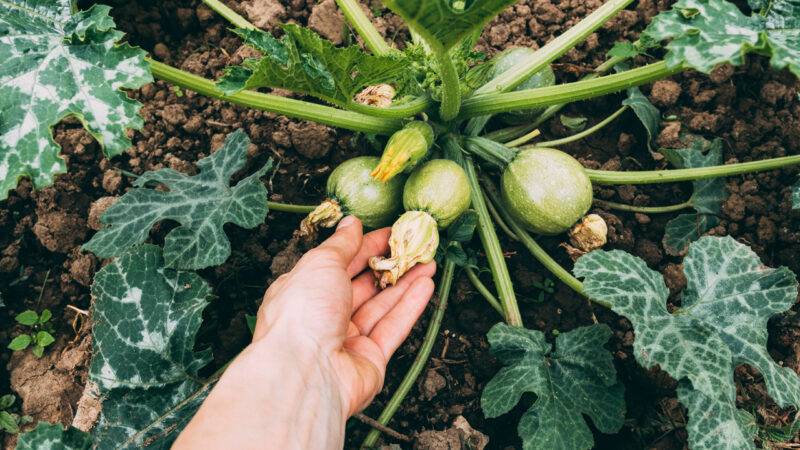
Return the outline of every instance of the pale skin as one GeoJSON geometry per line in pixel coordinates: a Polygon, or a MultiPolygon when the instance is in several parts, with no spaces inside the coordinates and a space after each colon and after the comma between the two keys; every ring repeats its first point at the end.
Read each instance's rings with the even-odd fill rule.
{"type": "Polygon", "coordinates": [[[252,343],[231,364],[174,445],[174,449],[226,448],[343,449],[346,419],[366,407],[382,387],[387,363],[394,352],[405,339],[433,293],[435,264],[418,265],[401,278],[396,285],[381,291],[375,286],[375,277],[367,267],[369,257],[388,254],[389,227],[364,235],[359,220],[349,215],[341,221],[335,233],[318,247],[303,256],[293,270],[277,279],[267,291],[260,309],[252,343]]]}

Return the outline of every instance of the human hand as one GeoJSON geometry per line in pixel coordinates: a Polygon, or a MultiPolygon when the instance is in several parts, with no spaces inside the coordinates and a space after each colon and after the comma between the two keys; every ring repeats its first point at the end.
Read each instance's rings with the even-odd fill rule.
{"type": "Polygon", "coordinates": [[[435,264],[419,265],[410,271],[394,286],[381,291],[376,287],[374,275],[366,270],[369,257],[388,253],[389,228],[363,235],[361,223],[350,215],[342,220],[333,236],[301,258],[293,270],[283,275],[269,287],[259,312],[252,344],[232,363],[176,443],[176,447],[198,448],[217,444],[262,447],[267,437],[272,448],[341,448],[344,441],[344,426],[347,418],[365,407],[381,389],[388,360],[408,334],[433,293],[435,264]]]}

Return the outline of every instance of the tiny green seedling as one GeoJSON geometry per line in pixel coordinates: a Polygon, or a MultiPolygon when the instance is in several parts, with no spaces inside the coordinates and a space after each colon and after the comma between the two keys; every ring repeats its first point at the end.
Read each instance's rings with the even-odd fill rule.
{"type": "Polygon", "coordinates": [[[13,339],[8,348],[15,351],[20,351],[32,346],[32,350],[38,359],[42,357],[45,348],[56,340],[52,335],[53,329],[52,325],[49,321],[53,314],[46,308],[41,315],[32,310],[28,310],[16,316],[15,319],[19,324],[31,327],[31,332],[27,334],[22,334],[13,339]]]}
{"type": "Polygon", "coordinates": [[[552,295],[554,292],[554,281],[547,276],[542,282],[536,281],[532,283],[535,288],[539,290],[539,293],[536,299],[537,302],[542,303],[547,299],[548,295],[552,295]]]}
{"type": "Polygon", "coordinates": [[[0,431],[10,434],[17,434],[19,431],[19,425],[31,423],[33,420],[31,416],[19,414],[19,408],[14,406],[16,398],[11,394],[0,396],[0,431]]]}

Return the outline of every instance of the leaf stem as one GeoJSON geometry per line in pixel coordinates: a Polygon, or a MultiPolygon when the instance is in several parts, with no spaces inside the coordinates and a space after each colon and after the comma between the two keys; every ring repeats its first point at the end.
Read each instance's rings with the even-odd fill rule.
{"type": "Polygon", "coordinates": [[[221,99],[232,103],[261,110],[277,113],[300,119],[309,120],[327,125],[358,131],[383,135],[390,135],[402,127],[401,121],[397,119],[374,117],[356,112],[343,110],[323,105],[252,91],[243,91],[230,95],[226,95],[215,89],[214,82],[159,62],[149,58],[145,59],[151,63],[151,70],[153,75],[163,80],[210,97],[221,99]]]}
{"type": "Polygon", "coordinates": [[[313,211],[317,206],[305,205],[297,205],[268,201],[268,206],[270,211],[277,211],[291,213],[303,214],[307,214],[313,211]]]}
{"type": "Polygon", "coordinates": [[[456,69],[449,52],[439,45],[432,46],[434,56],[437,62],[438,70],[442,83],[442,100],[440,106],[440,116],[443,121],[448,122],[452,120],[458,116],[461,104],[461,88],[460,83],[456,69]]]}
{"type": "Polygon", "coordinates": [[[522,147],[522,149],[544,147],[553,147],[565,144],[579,140],[594,133],[610,123],[626,111],[629,107],[626,105],[618,109],[618,110],[602,121],[591,127],[579,133],[559,139],[537,143],[529,146],[522,147]]]}
{"type": "Polygon", "coordinates": [[[336,2],[342,10],[348,20],[356,30],[372,53],[377,56],[382,56],[390,54],[393,50],[388,45],[372,23],[365,14],[356,0],[336,0],[336,2]]]}
{"type": "Polygon", "coordinates": [[[530,76],[543,68],[562,55],[606,22],[633,1],[631,0],[610,0],[590,14],[570,29],[535,52],[529,59],[490,81],[475,91],[474,96],[478,96],[493,93],[507,92],[516,87],[530,76]]]}
{"type": "Polygon", "coordinates": [[[480,280],[478,276],[471,267],[464,267],[464,271],[473,286],[495,310],[502,316],[504,316],[503,308],[502,307],[496,298],[484,284],[480,280]]]}
{"type": "Polygon", "coordinates": [[[585,169],[588,176],[593,183],[606,184],[645,184],[686,181],[737,175],[747,173],[776,169],[800,164],[800,155],[789,156],[757,161],[714,166],[683,169],[648,171],[608,171],[585,169]]]}
{"type": "Polygon", "coordinates": [[[492,114],[517,110],[549,106],[597,97],[644,84],[673,75],[684,70],[684,66],[668,67],[666,62],[662,61],[631,70],[611,75],[548,87],[503,93],[489,94],[474,97],[464,100],[461,107],[460,119],[488,114],[492,114]]]}
{"type": "Polygon", "coordinates": [[[253,24],[218,0],[202,0],[207,6],[219,14],[233,25],[239,28],[250,29],[258,29],[253,24]]]}
{"type": "Polygon", "coordinates": [[[528,142],[533,139],[537,137],[541,134],[540,130],[537,128],[530,132],[520,137],[510,141],[503,143],[504,146],[511,148],[517,147],[528,142]]]}
{"type": "MultiPolygon", "coordinates": [[[[425,365],[432,350],[436,340],[446,308],[451,287],[455,268],[455,263],[446,258],[442,276],[440,280],[437,296],[439,300],[430,322],[421,347],[413,363],[395,392],[376,421],[386,426],[416,381],[425,365]]],[[[372,448],[380,435],[380,431],[372,429],[359,448],[372,448]]]]}
{"type": "Polygon", "coordinates": [[[485,192],[482,192],[487,208],[492,216],[495,222],[504,232],[507,236],[513,240],[520,241],[519,237],[515,235],[508,226],[503,220],[493,203],[488,198],[485,192]]]}
{"type": "Polygon", "coordinates": [[[597,206],[615,210],[648,214],[668,213],[677,211],[694,206],[691,200],[678,204],[666,206],[657,206],[653,207],[628,205],[600,200],[595,199],[593,203],[597,206]]]}

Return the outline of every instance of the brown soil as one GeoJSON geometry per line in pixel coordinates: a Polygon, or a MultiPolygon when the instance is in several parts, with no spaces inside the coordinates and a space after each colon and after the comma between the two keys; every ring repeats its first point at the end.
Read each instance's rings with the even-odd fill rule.
{"type": "MultiPolygon", "coordinates": [[[[95,140],[74,120],[66,120],[54,129],[54,139],[61,145],[70,173],[58,176],[55,185],[35,192],[26,180],[0,204],[0,288],[7,307],[0,316],[0,362],[0,395],[12,391],[22,399],[22,411],[38,420],[71,422],[84,389],[90,342],[69,306],[89,310],[91,277],[105,262],[78,250],[98,227],[96,218],[115,198],[131,188],[131,180],[113,168],[139,173],[164,167],[195,174],[195,162],[220,146],[228,133],[242,127],[253,141],[244,175],[271,157],[281,162],[278,170],[265,178],[272,200],[311,205],[323,198],[325,181],[332,168],[349,157],[376,151],[358,134],[243,108],[157,82],[130,93],[143,104],[144,130],[130,133],[134,147],[112,161],[105,160],[95,140]],[[28,352],[12,354],[5,345],[23,329],[13,323],[13,316],[28,309],[51,309],[58,339],[39,361],[28,352]]],[[[709,76],[690,71],[642,89],[664,114],[678,119],[664,124],[658,144],[675,143],[681,130],[724,139],[726,163],[790,155],[800,148],[800,83],[788,72],[773,73],[765,58],[753,57],[742,67],[721,66],[709,76]]],[[[520,448],[515,426],[525,408],[521,406],[499,419],[487,420],[480,411],[480,391],[501,366],[489,354],[485,334],[500,319],[460,275],[430,362],[389,426],[404,434],[418,436],[415,448],[441,448],[425,442],[480,444],[480,435],[450,427],[458,416],[491,439],[487,448],[520,448]],[[448,431],[433,435],[425,430],[448,431]]],[[[633,331],[629,321],[588,303],[559,282],[540,304],[535,283],[549,276],[520,246],[502,237],[526,325],[550,335],[592,323],[593,316],[615,329],[609,345],[628,399],[627,425],[615,436],[594,433],[599,448],[683,448],[686,444],[686,410],[675,399],[675,382],[660,370],[642,370],[632,356],[633,331]]],[[[267,222],[252,231],[226,226],[234,250],[225,265],[200,271],[220,298],[208,307],[197,345],[214,349],[213,370],[238,352],[250,340],[243,315],[255,313],[266,285],[291,267],[306,247],[290,238],[300,218],[286,213],[270,213],[267,222]]],[[[196,0],[170,0],[163,2],[111,2],[117,24],[132,41],[165,62],[210,79],[219,76],[224,66],[249,54],[225,22],[196,0]]],[[[785,265],[800,274],[800,213],[790,208],[788,187],[797,179],[796,168],[728,179],[730,198],[723,207],[720,225],[708,234],[729,234],[753,247],[767,266],[785,265]]],[[[477,48],[492,55],[510,46],[540,47],[603,3],[599,0],[522,0],[489,25],[477,48]]],[[[672,307],[678,306],[685,281],[679,259],[666,255],[661,244],[665,224],[673,215],[645,215],[596,210],[609,223],[609,248],[630,251],[666,276],[672,307]]],[[[646,150],[646,135],[630,112],[586,140],[563,147],[589,167],[617,170],[666,167],[666,161],[654,161],[646,150]]],[[[616,40],[634,41],[650,17],[670,4],[667,0],[640,0],[560,59],[555,70],[560,81],[573,81],[601,61],[616,40]]],[[[333,0],[250,0],[228,4],[267,30],[278,32],[277,24],[285,21],[308,25],[332,40],[343,40],[341,21],[333,0]]],[[[692,192],[689,183],[652,186],[596,187],[597,198],[638,205],[666,205],[684,201],[692,192]]],[[[769,321],[771,356],[781,364],[800,371],[800,316],[787,313],[769,321]]],[[[779,424],[791,410],[780,410],[767,398],[761,376],[746,366],[736,371],[740,406],[756,412],[767,424],[779,424]]],[[[364,413],[376,417],[416,356],[429,319],[426,313],[390,364],[384,391],[364,413]]],[[[584,117],[594,124],[618,108],[619,95],[569,105],[563,114],[584,117]]],[[[401,43],[409,38],[400,20],[376,1],[369,0],[366,8],[383,34],[401,43]]],[[[540,242],[561,264],[572,267],[559,238],[544,238],[540,242]]],[[[355,421],[348,428],[347,448],[356,448],[369,428],[355,421]]],[[[556,118],[541,129],[547,140],[569,134],[556,118]]],[[[161,222],[151,233],[151,242],[160,243],[174,224],[161,222]]],[[[13,447],[14,438],[5,436],[6,447],[13,447]]]]}

